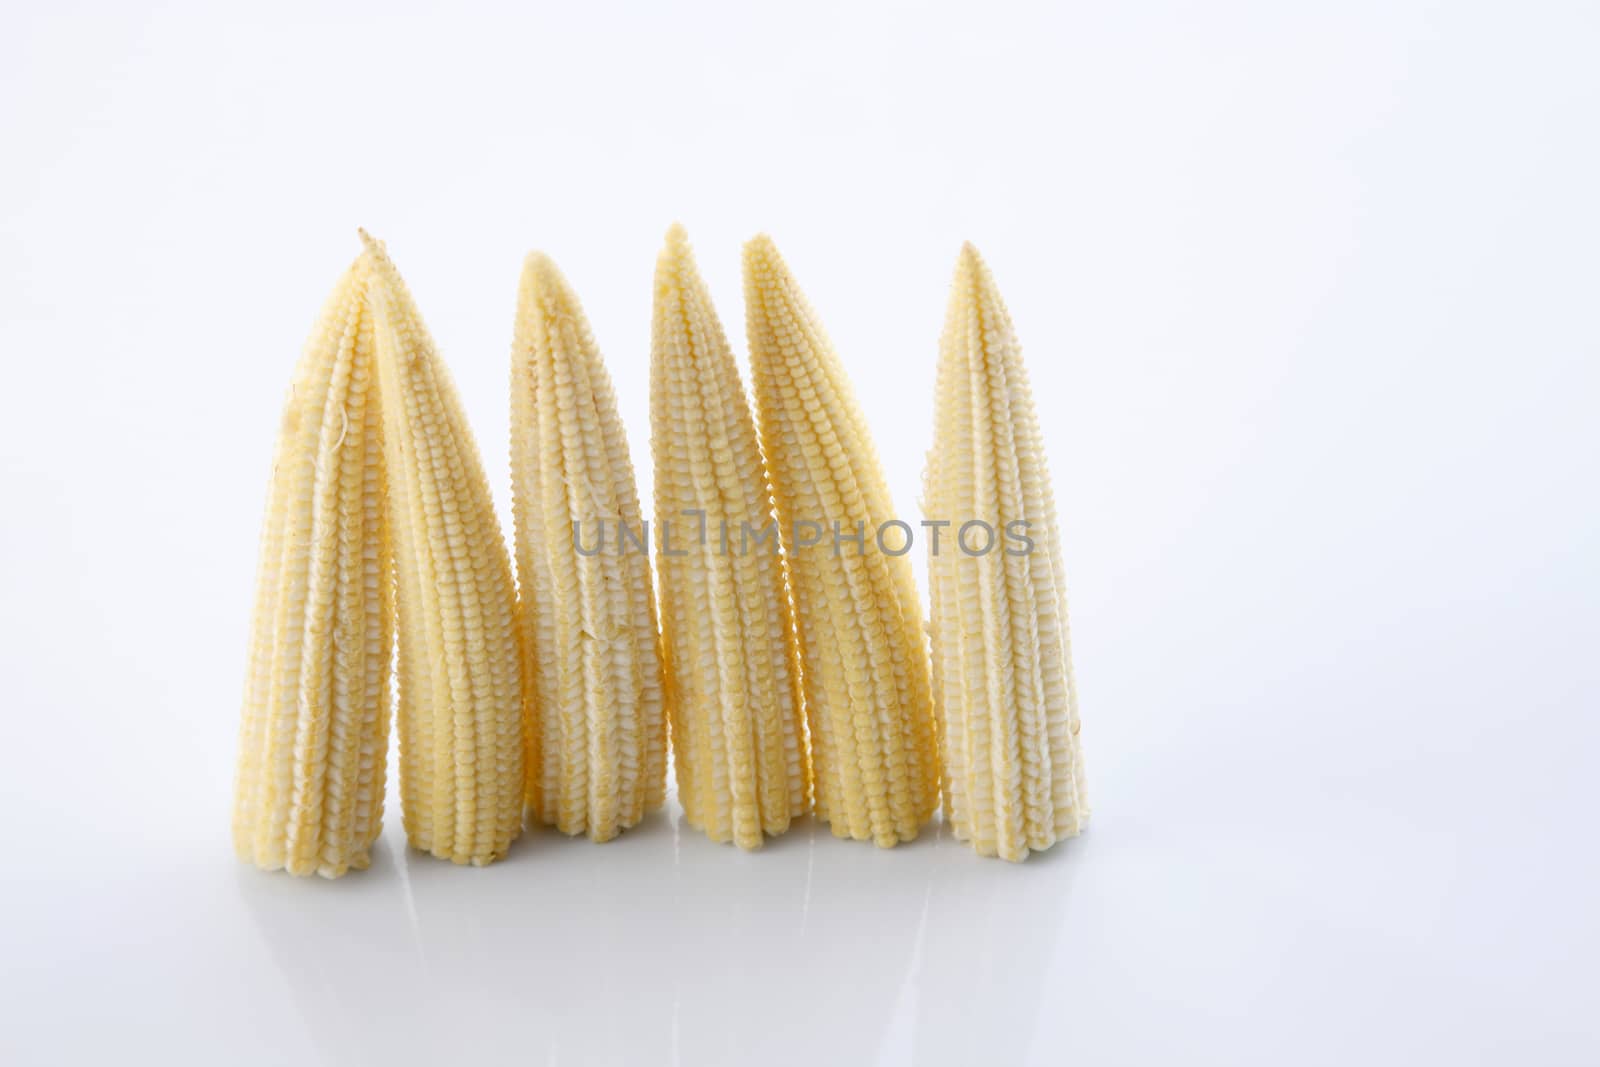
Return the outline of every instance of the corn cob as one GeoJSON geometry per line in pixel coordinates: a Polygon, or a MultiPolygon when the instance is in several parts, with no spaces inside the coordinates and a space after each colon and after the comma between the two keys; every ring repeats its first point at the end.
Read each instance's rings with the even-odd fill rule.
{"type": "Polygon", "coordinates": [[[366,294],[367,265],[363,257],[345,272],[327,303],[297,368],[283,414],[264,526],[242,722],[233,828],[237,854],[263,868],[334,877],[368,866],[370,846],[381,830],[389,717],[388,673],[392,639],[391,548],[382,504],[385,488],[382,427],[373,367],[373,321],[366,294]]]}
{"type": "Polygon", "coordinates": [[[667,736],[662,667],[648,557],[634,477],[612,387],[578,299],[552,261],[537,252],[527,259],[521,279],[512,353],[511,452],[520,608],[534,708],[528,742],[527,804],[530,817],[597,841],[609,840],[664,802],[667,736]]]}
{"type": "Polygon", "coordinates": [[[881,524],[894,519],[892,503],[871,438],[849,382],[829,340],[769,238],[759,237],[746,244],[743,261],[749,342],[762,445],[771,465],[775,504],[789,565],[802,657],[804,699],[812,746],[817,814],[840,836],[874,840],[881,848],[914,838],[938,801],[938,773],[931,710],[929,667],[919,601],[908,559],[880,551],[876,536],[881,524]],[[827,532],[822,544],[800,547],[796,523],[819,523],[827,532]],[[864,533],[864,548],[832,539],[864,533]]]}
{"type": "Polygon", "coordinates": [[[503,856],[520,829],[523,781],[522,660],[515,618],[515,590],[508,557],[479,454],[449,372],[438,355],[409,292],[380,243],[363,233],[371,263],[370,293],[375,316],[377,362],[382,393],[396,564],[399,646],[398,667],[402,805],[407,834],[413,846],[457,863],[486,864],[503,856]]]}
{"type": "Polygon", "coordinates": [[[989,551],[976,553],[984,538],[974,533],[969,554],[949,537],[930,556],[934,690],[944,771],[946,814],[958,839],[968,840],[979,853],[1017,861],[1079,831],[1088,819],[1058,528],[1035,408],[1010,318],[987,268],[969,243],[961,252],[949,301],[938,366],[935,435],[926,473],[924,503],[930,515],[957,523],[981,521],[1002,536],[989,551]]]}
{"type": "Polygon", "coordinates": [[[760,847],[764,834],[779,835],[809,806],[809,767],[805,755],[797,648],[766,472],[750,410],[732,353],[681,226],[673,226],[657,262],[652,337],[652,435],[662,632],[679,799],[688,822],[714,839],[749,849],[760,847]]]}

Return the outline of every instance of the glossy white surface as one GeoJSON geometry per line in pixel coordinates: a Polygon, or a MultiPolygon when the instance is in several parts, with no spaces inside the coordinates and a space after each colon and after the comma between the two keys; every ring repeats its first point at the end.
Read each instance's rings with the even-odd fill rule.
{"type": "MultiPolygon", "coordinates": [[[[980,859],[937,833],[889,853],[836,839],[808,823],[754,855],[715,845],[665,814],[604,847],[543,832],[524,839],[501,866],[463,870],[403,849],[392,825],[369,871],[332,884],[257,872],[228,862],[221,837],[201,849],[82,865],[72,880],[53,875],[18,930],[6,990],[12,1016],[4,1040],[28,1062],[139,1047],[189,1062],[460,1062],[739,1064],[825,1062],[890,1064],[1215,1062],[1238,1063],[1450,1060],[1579,1063],[1592,1044],[1582,947],[1595,945],[1589,887],[1554,882],[1537,827],[1486,834],[1463,827],[1425,827],[1373,800],[1315,815],[1290,803],[1254,805],[1232,788],[1233,811],[1208,811],[1151,781],[1134,793],[1108,783],[1091,833],[1017,867],[980,859]]],[[[1197,766],[1172,778],[1198,787],[1206,776],[1197,766]]]]}
{"type": "Polygon", "coordinates": [[[458,5],[33,5],[0,15],[0,1063],[737,1065],[1574,1064],[1600,1063],[1595,753],[1600,751],[1600,452],[1594,402],[1600,394],[1600,19],[1591,4],[1386,2],[1207,4],[458,5]],[[241,869],[226,836],[246,622],[272,435],[295,353],[363,224],[388,242],[454,372],[490,468],[504,470],[508,345],[518,264],[532,246],[551,252],[581,295],[612,371],[637,467],[647,471],[649,294],[655,251],[672,219],[686,224],[734,345],[742,353],[738,242],[770,229],[833,335],[874,432],[901,513],[915,520],[946,287],[962,239],[978,244],[1008,298],[1043,414],[1064,536],[1094,822],[1087,836],[1011,868],[937,837],[885,854],[805,826],[755,856],[711,845],[667,815],[604,847],[533,834],[500,867],[464,871],[406,853],[393,818],[372,870],[331,885],[241,869]]]}

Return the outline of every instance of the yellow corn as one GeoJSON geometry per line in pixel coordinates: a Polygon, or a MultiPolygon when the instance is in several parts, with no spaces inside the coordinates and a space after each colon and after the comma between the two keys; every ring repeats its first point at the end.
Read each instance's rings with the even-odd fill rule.
{"type": "MultiPolygon", "coordinates": [[[[883,553],[877,537],[881,525],[894,519],[892,503],[865,421],[844,371],[817,318],[771,242],[765,235],[746,244],[743,260],[749,346],[763,449],[770,462],[776,508],[788,560],[802,654],[802,677],[815,777],[817,814],[840,836],[874,840],[881,848],[914,838],[938,802],[938,773],[931,709],[929,666],[918,596],[907,557],[883,553]],[[815,528],[803,524],[821,524],[823,542],[807,547],[800,544],[802,526],[808,541],[815,528]],[[835,536],[852,537],[863,535],[864,549],[835,536]]],[[[883,544],[899,551],[905,535],[891,527],[883,544]]]]}
{"type": "Polygon", "coordinates": [[[805,756],[797,648],[767,476],[751,413],[733,356],[681,225],[672,227],[656,265],[651,380],[658,579],[678,794],[687,821],[716,841],[730,841],[747,850],[761,846],[764,834],[779,835],[809,806],[809,767],[805,756]]]}
{"type": "Polygon", "coordinates": [[[987,267],[970,244],[961,251],[949,302],[939,361],[934,442],[926,471],[924,505],[931,517],[953,523],[935,552],[930,544],[934,689],[944,771],[946,813],[958,838],[969,841],[979,853],[1017,861],[1079,831],[1088,819],[1059,536],[1037,416],[1011,321],[987,267]],[[988,536],[976,525],[962,547],[959,526],[969,522],[984,522],[996,536],[987,552],[988,536]]]}
{"type": "Polygon", "coordinates": [[[527,805],[531,817],[597,841],[609,840],[664,802],[666,729],[661,658],[648,556],[634,476],[610,380],[577,298],[552,261],[537,252],[527,258],[521,280],[512,354],[511,451],[520,605],[534,713],[529,717],[527,805]]]}
{"type": "Polygon", "coordinates": [[[365,291],[367,266],[363,257],[339,279],[297,367],[281,423],[264,527],[243,712],[233,828],[237,854],[263,868],[334,877],[369,865],[369,848],[381,830],[389,717],[388,670],[392,639],[391,549],[383,510],[384,476],[382,427],[373,364],[373,321],[365,291]]]}
{"type": "Polygon", "coordinates": [[[449,372],[438,355],[409,292],[380,243],[363,233],[371,263],[370,291],[376,325],[376,349],[383,404],[392,525],[395,540],[399,642],[398,670],[402,808],[408,836],[413,846],[457,863],[486,864],[503,856],[520,829],[523,782],[522,660],[515,618],[515,590],[508,557],[479,454],[449,372]]]}

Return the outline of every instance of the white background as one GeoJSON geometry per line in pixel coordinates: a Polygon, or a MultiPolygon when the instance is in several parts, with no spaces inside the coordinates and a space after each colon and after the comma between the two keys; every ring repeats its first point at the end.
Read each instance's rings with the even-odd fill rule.
{"type": "Polygon", "coordinates": [[[561,5],[434,11],[395,3],[343,8],[7,4],[0,22],[0,885],[0,1061],[516,1063],[1597,1063],[1597,721],[1597,388],[1600,384],[1600,20],[1591,4],[1381,3],[561,5]],[[534,833],[498,868],[465,871],[407,852],[393,818],[371,871],[328,885],[243,869],[227,843],[233,752],[259,522],[279,404],[310,322],[365,226],[388,241],[460,383],[505,512],[508,345],[519,262],[535,246],[553,254],[582,296],[611,367],[648,494],[647,323],[654,254],[673,219],[686,223],[731,335],[742,339],[738,245],[760,229],[775,236],[851,370],[903,514],[915,518],[945,287],[963,238],[982,249],[1011,305],[1044,416],[1062,516],[1095,820],[1088,834],[1020,867],[980,859],[940,833],[885,854],[806,825],[754,856],[712,845],[669,814],[606,846],[534,833]]]}

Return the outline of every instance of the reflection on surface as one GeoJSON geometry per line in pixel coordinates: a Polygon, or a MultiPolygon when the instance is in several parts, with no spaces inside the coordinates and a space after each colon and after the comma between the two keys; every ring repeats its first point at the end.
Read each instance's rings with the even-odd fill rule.
{"type": "MultiPolygon", "coordinates": [[[[271,957],[283,975],[288,992],[308,1033],[332,1063],[369,1063],[428,1047],[435,1037],[427,1027],[405,1034],[391,1026],[393,1018],[427,1019],[429,988],[412,936],[392,834],[374,845],[370,870],[335,881],[291,878],[279,872],[266,873],[240,866],[237,880],[247,911],[258,926],[271,957]]],[[[282,1027],[283,1020],[263,1019],[263,1028],[282,1027]]]]}
{"type": "Polygon", "coordinates": [[[369,870],[331,884],[241,870],[238,884],[312,1040],[333,1062],[372,1062],[396,1053],[464,1057],[513,1049],[528,1063],[747,1063],[791,1061],[894,1063],[1021,1061],[1043,1006],[1037,991],[1051,959],[1066,903],[1072,844],[1020,867],[980,859],[932,826],[920,840],[888,852],[832,837],[827,827],[806,820],[756,854],[713,843],[683,823],[675,807],[604,845],[532,831],[502,863],[486,869],[459,868],[401,848],[400,827],[390,826],[369,870]],[[968,1024],[975,1014],[987,1022],[979,1034],[968,1024]]]}
{"type": "Polygon", "coordinates": [[[852,1056],[872,1063],[909,972],[924,892],[909,870],[885,879],[881,861],[891,858],[868,845],[834,840],[827,827],[805,820],[754,856],[714,845],[685,826],[672,917],[678,944],[679,1058],[682,1063],[836,1062],[840,1057],[839,1034],[850,1034],[852,1056]]]}
{"type": "Polygon", "coordinates": [[[953,839],[943,842],[949,861],[930,882],[927,933],[924,943],[913,1063],[1006,1064],[1025,1063],[1041,1010],[1064,1013],[1068,1005],[1040,1003],[1045,974],[1054,959],[1065,915],[1075,855],[1087,840],[1070,840],[1019,865],[979,860],[953,839]]]}

